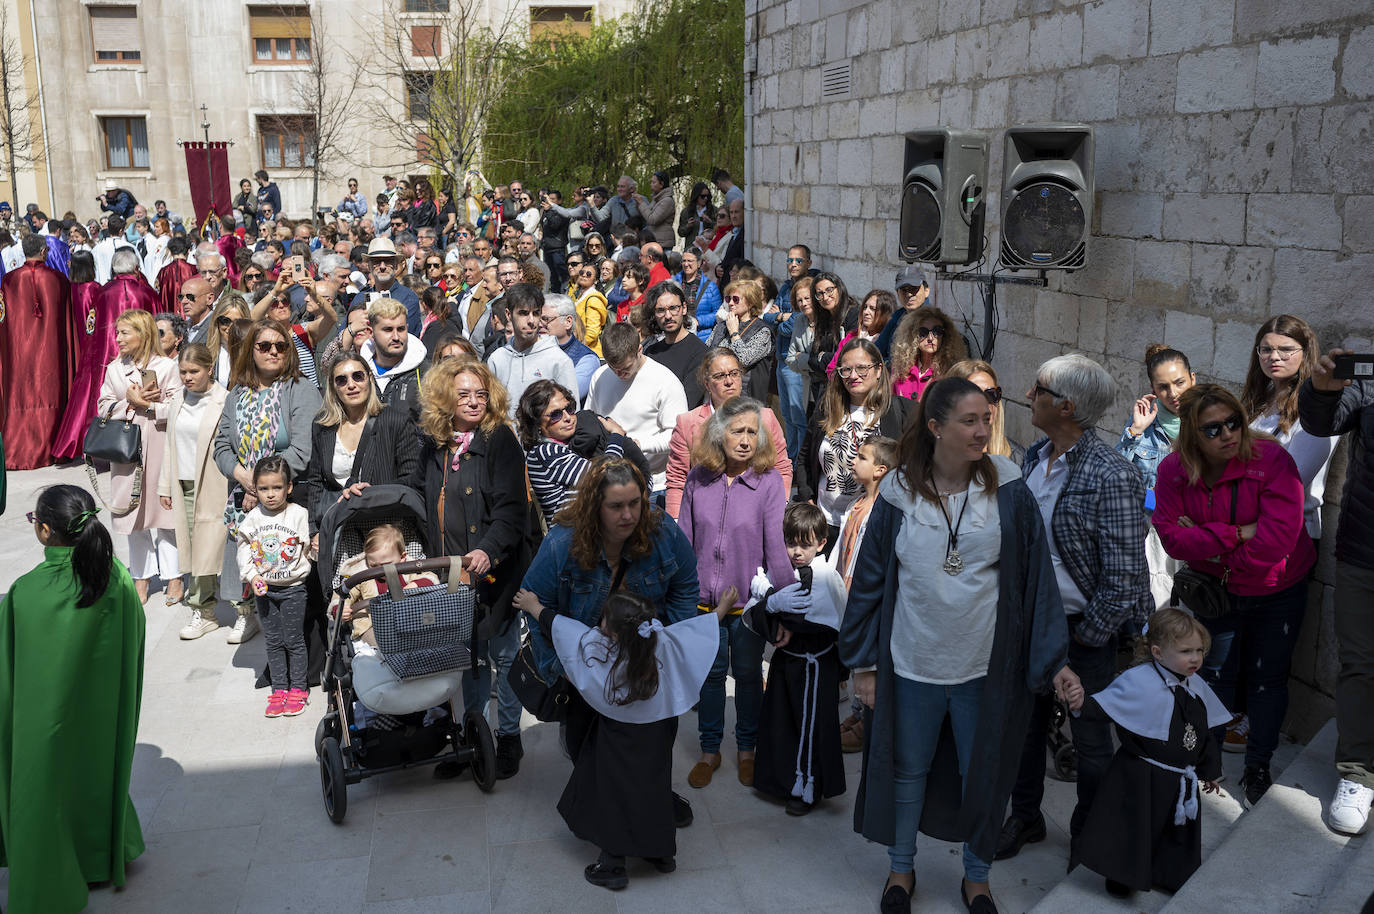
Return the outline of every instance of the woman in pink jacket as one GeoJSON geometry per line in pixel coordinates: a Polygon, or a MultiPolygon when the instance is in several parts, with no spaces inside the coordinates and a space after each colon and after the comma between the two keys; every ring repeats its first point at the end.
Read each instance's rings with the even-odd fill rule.
{"type": "MultiPolygon", "coordinates": [[[[1212,383],[1188,389],[1180,400],[1180,427],[1174,451],[1159,464],[1153,524],[1168,554],[1196,570],[1222,579],[1229,608],[1219,617],[1202,619],[1212,635],[1212,647],[1201,672],[1224,704],[1234,708],[1239,671],[1244,668],[1250,730],[1241,789],[1247,808],[1259,800],[1271,784],[1269,766],[1287,708],[1289,667],[1306,606],[1306,578],[1316,559],[1314,545],[1304,528],[1304,486],[1293,458],[1273,439],[1253,432],[1242,404],[1230,391],[1212,383]]],[[[1222,740],[1225,728],[1217,728],[1216,740],[1222,740]]]]}
{"type": "MultiPolygon", "coordinates": [[[[690,454],[707,420],[720,405],[741,393],[743,370],[737,356],[729,348],[717,347],[706,352],[698,369],[698,381],[707,393],[708,402],[679,416],[670,440],[670,456],[666,471],[666,512],[674,519],[678,519],[684,485],[692,465],[690,454]]],[[[763,422],[777,453],[775,467],[782,478],[784,494],[790,492],[794,469],[787,455],[785,436],[772,409],[763,409],[763,422]]]]}

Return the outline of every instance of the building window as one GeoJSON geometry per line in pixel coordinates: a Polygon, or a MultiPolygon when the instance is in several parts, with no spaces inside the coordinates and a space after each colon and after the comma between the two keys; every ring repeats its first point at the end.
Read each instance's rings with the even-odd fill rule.
{"type": "Polygon", "coordinates": [[[438,58],[442,53],[442,43],[441,30],[439,26],[412,26],[410,30],[411,42],[411,54],[415,57],[438,58]]]}
{"type": "Polygon", "coordinates": [[[101,117],[100,124],[105,143],[105,167],[110,170],[137,169],[149,169],[150,165],[146,121],[144,117],[101,117]]]}
{"type": "Polygon", "coordinates": [[[314,118],[308,115],[287,116],[259,116],[258,122],[262,151],[262,161],[264,169],[281,168],[301,168],[313,165],[313,148],[314,118]]]}
{"type": "Polygon", "coordinates": [[[250,34],[253,47],[254,63],[261,65],[299,65],[311,61],[311,25],[308,7],[250,8],[250,34]]]}
{"type": "Polygon", "coordinates": [[[589,6],[530,6],[530,39],[549,39],[572,36],[587,36],[591,33],[593,9],[589,6]]]}
{"type": "Polygon", "coordinates": [[[95,59],[96,63],[128,63],[141,61],[141,45],[136,6],[96,6],[88,8],[95,59]]]}
{"type": "Polygon", "coordinates": [[[404,7],[404,12],[420,13],[443,12],[448,12],[450,8],[450,4],[449,0],[405,0],[404,7]]]}
{"type": "Polygon", "coordinates": [[[428,121],[430,117],[430,109],[431,97],[434,87],[435,77],[433,73],[425,72],[409,72],[405,76],[408,104],[408,113],[411,120],[416,121],[428,121]]]}

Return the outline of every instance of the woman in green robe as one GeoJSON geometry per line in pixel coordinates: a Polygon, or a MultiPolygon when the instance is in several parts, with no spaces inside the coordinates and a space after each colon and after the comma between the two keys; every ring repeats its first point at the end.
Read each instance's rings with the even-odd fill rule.
{"type": "Polygon", "coordinates": [[[144,852],[143,835],[128,791],[140,709],[145,635],[145,615],[127,568],[114,558],[111,539],[88,492],[74,486],[56,485],[43,491],[30,518],[46,553],[43,563],[17,580],[0,604],[0,866],[9,866],[9,914],[76,912],[87,906],[89,883],[125,884],[126,864],[144,852]]]}

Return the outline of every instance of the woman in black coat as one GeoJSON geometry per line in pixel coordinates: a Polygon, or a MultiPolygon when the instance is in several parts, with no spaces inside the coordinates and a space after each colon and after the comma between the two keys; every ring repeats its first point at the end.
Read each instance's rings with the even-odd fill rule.
{"type": "MultiPolygon", "coordinates": [[[[418,465],[410,483],[426,501],[430,541],[446,555],[458,556],[475,581],[487,582],[479,588],[480,602],[490,610],[477,624],[477,638],[485,639],[493,663],[474,677],[464,677],[465,710],[484,711],[491,686],[491,666],[499,673],[496,778],[507,778],[517,773],[522,750],[519,732],[521,706],[506,677],[520,643],[521,631],[511,603],[531,558],[524,452],[508,421],[507,392],[484,363],[460,358],[441,359],[425,376],[421,398],[422,438],[418,465]]],[[[440,776],[458,773],[452,765],[440,768],[440,776]]]]}

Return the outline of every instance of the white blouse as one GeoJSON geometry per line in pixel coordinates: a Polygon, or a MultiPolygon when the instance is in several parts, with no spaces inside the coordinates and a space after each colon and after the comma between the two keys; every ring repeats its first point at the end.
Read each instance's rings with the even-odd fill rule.
{"type": "Polygon", "coordinates": [[[336,436],[332,458],[331,473],[340,487],[345,486],[352,472],[357,450],[349,451],[340,437],[336,436]]]}
{"type": "Polygon", "coordinates": [[[177,475],[179,481],[195,481],[197,466],[197,441],[202,421],[206,414],[209,401],[207,396],[186,390],[177,417],[174,433],[177,463],[177,475]]]}

